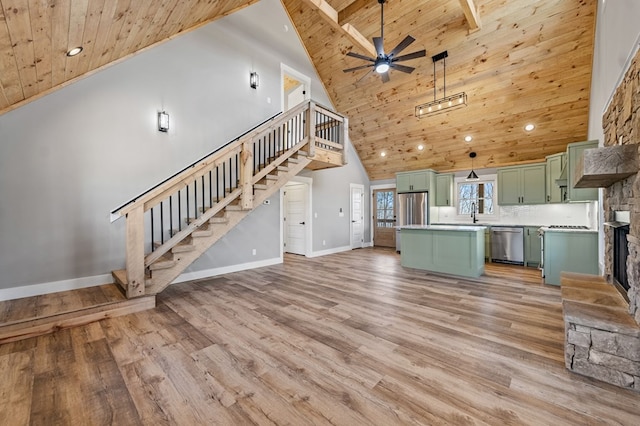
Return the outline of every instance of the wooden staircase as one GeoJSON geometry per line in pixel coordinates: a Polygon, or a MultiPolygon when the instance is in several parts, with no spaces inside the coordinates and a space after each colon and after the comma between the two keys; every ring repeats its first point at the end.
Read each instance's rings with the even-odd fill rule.
{"type": "Polygon", "coordinates": [[[126,268],[112,272],[114,279],[122,288],[128,298],[157,294],[178,277],[187,267],[292,178],[305,168],[318,169],[346,165],[345,142],[349,120],[309,101],[271,119],[114,211],[113,214],[126,218],[126,268]]]}

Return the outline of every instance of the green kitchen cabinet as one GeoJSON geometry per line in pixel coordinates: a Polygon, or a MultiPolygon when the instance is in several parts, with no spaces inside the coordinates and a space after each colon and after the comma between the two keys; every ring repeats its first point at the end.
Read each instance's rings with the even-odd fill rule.
{"type": "Polygon", "coordinates": [[[562,172],[566,165],[566,153],[558,153],[560,154],[551,155],[546,157],[546,189],[547,203],[560,203],[565,201],[566,195],[566,186],[559,186],[556,182],[556,180],[560,179],[562,172]]]}
{"type": "Polygon", "coordinates": [[[538,227],[524,227],[524,258],[525,266],[538,267],[541,261],[541,242],[540,238],[538,234],[538,227]]]}
{"type": "Polygon", "coordinates": [[[545,276],[544,280],[545,284],[560,285],[560,275],[562,271],[588,274],[599,275],[598,252],[598,235],[597,231],[558,231],[546,229],[544,233],[544,272],[545,276]]]}
{"type": "Polygon", "coordinates": [[[410,192],[418,192],[429,191],[433,173],[435,173],[431,170],[420,170],[422,171],[396,173],[396,189],[397,193],[410,192]]]}
{"type": "Polygon", "coordinates": [[[544,204],[546,201],[546,163],[523,166],[516,166],[501,168],[497,170],[498,190],[498,205],[513,205],[544,204]]]}
{"type": "Polygon", "coordinates": [[[585,149],[598,148],[598,141],[597,140],[567,144],[567,199],[572,202],[581,201],[592,201],[598,199],[598,188],[573,188],[574,183],[574,172],[577,164],[585,149]]]}
{"type": "Polygon", "coordinates": [[[438,174],[435,176],[436,184],[436,189],[435,206],[452,206],[453,202],[453,197],[454,175],[449,173],[445,174],[438,174]]]}

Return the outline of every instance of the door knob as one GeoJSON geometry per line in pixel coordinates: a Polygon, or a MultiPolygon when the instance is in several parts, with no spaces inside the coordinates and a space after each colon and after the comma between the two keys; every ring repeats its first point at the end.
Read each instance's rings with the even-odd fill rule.
{"type": "Polygon", "coordinates": [[[305,225],[305,222],[301,222],[298,224],[302,225],[305,225]]]}

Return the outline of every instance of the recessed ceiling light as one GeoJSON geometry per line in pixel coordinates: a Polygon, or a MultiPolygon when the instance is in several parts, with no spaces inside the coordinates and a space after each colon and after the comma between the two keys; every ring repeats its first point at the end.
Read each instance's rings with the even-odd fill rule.
{"type": "Polygon", "coordinates": [[[464,139],[465,141],[466,142],[471,142],[473,138],[471,135],[467,135],[467,137],[466,135],[464,139]]]}
{"type": "Polygon", "coordinates": [[[418,145],[417,149],[421,151],[425,148],[424,147],[421,143],[420,145],[418,145]]]}
{"type": "Polygon", "coordinates": [[[535,127],[535,125],[530,123],[526,125],[525,125],[524,129],[527,131],[532,131],[535,127]]]}
{"type": "Polygon", "coordinates": [[[382,156],[380,157],[385,157],[386,156],[386,152],[384,151],[382,151],[380,155],[382,156]]]}
{"type": "Polygon", "coordinates": [[[66,52],[66,56],[71,57],[75,56],[82,52],[83,48],[84,47],[79,46],[77,47],[75,47],[66,52]]]}

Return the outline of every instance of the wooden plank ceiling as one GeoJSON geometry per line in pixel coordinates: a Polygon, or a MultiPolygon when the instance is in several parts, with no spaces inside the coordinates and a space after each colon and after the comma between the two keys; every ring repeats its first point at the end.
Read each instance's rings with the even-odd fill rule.
{"type": "MultiPolygon", "coordinates": [[[[387,53],[409,34],[417,40],[401,53],[427,49],[427,56],[402,63],[417,68],[411,75],[391,69],[389,82],[383,83],[378,75],[367,70],[343,73],[343,69],[365,64],[363,60],[345,56],[350,51],[369,56],[371,46],[358,42],[358,33],[368,41],[380,34],[380,6],[376,0],[282,0],[307,49],[336,108],[350,118],[350,136],[371,179],[392,178],[397,171],[430,168],[440,171],[464,170],[471,168],[470,151],[478,152],[473,167],[480,168],[543,161],[546,155],[564,151],[568,143],[587,139],[589,100],[596,6],[596,0],[540,0],[533,2],[496,0],[388,0],[385,4],[384,46],[387,53]],[[434,99],[434,65],[431,57],[445,50],[449,52],[446,61],[446,90],[449,95],[463,91],[468,94],[468,106],[422,119],[414,117],[415,106],[434,99]],[[526,123],[535,123],[536,129],[528,133],[523,130],[526,123]],[[474,138],[469,144],[463,140],[466,134],[474,138]]],[[[437,97],[441,99],[443,86],[442,62],[438,62],[436,72],[437,97]]]]}
{"type": "MultiPolygon", "coordinates": [[[[366,63],[344,55],[350,51],[369,56],[376,52],[370,39],[380,35],[380,6],[376,0],[282,0],[337,110],[350,117],[350,136],[371,179],[391,178],[397,171],[427,168],[443,171],[470,169],[469,151],[476,151],[475,169],[543,160],[545,155],[563,151],[567,143],[587,139],[590,82],[596,7],[596,0],[538,0],[534,2],[495,0],[387,0],[385,7],[384,48],[388,52],[410,33],[416,40],[403,54],[426,48],[428,56],[402,63],[417,69],[410,75],[392,69],[389,82],[383,83],[379,76],[365,70],[345,74],[341,70],[366,63]],[[431,56],[446,50],[450,53],[446,61],[446,93],[467,92],[468,107],[418,120],[414,115],[414,106],[434,99],[434,77],[431,56]],[[533,132],[525,133],[522,126],[532,121],[537,127],[533,132]],[[471,144],[464,141],[465,135],[474,136],[471,144]]],[[[259,1],[255,0],[0,0],[0,114],[66,85],[77,79],[165,40],[259,1]],[[73,58],[64,54],[74,46],[83,46],[83,53],[73,58]]],[[[443,76],[440,62],[436,72],[437,98],[442,96],[443,76]]]]}
{"type": "Polygon", "coordinates": [[[80,76],[84,76],[183,32],[193,29],[254,3],[258,0],[77,0],[0,0],[0,114],[10,110],[67,84],[80,76]],[[66,57],[66,51],[77,46],[83,46],[82,53],[74,57],[66,57]]]}

